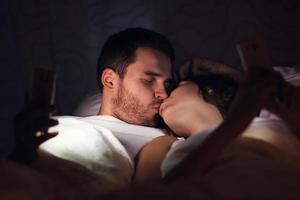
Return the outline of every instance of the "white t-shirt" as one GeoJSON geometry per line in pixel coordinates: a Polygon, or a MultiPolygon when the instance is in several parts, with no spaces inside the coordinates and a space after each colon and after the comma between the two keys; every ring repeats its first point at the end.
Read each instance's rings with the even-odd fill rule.
{"type": "Polygon", "coordinates": [[[135,157],[145,144],[157,137],[165,135],[165,133],[160,129],[149,127],[137,125],[130,124],[123,121],[114,117],[106,115],[96,115],[98,116],[93,116],[81,118],[79,119],[93,125],[95,128],[100,127],[104,127],[110,130],[113,134],[121,143],[125,148],[132,159],[136,158],[135,157]]]}

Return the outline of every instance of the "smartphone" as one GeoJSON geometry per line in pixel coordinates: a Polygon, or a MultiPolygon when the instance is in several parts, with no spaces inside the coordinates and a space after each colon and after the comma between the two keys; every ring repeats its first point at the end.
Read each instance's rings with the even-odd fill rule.
{"type": "Polygon", "coordinates": [[[237,50],[241,59],[242,64],[244,71],[247,71],[247,69],[255,67],[264,68],[272,68],[271,56],[270,49],[267,43],[263,38],[259,37],[251,37],[253,38],[248,38],[241,40],[239,44],[237,44],[237,50]]]}
{"type": "Polygon", "coordinates": [[[39,68],[35,68],[33,72],[33,78],[31,90],[30,98],[33,103],[36,103],[41,104],[47,106],[54,104],[55,93],[56,83],[56,75],[54,71],[49,69],[39,68]]]}

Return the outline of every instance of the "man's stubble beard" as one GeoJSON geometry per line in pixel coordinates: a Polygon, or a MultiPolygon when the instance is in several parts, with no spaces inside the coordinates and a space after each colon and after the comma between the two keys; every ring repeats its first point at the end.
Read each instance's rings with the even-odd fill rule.
{"type": "Polygon", "coordinates": [[[146,115],[149,109],[152,109],[148,107],[150,106],[146,106],[134,95],[120,84],[116,97],[112,99],[112,102],[114,106],[114,110],[113,112],[116,117],[128,123],[138,125],[154,127],[157,127],[159,123],[158,122],[160,121],[160,117],[158,113],[153,117],[151,118],[147,117],[146,115]]]}

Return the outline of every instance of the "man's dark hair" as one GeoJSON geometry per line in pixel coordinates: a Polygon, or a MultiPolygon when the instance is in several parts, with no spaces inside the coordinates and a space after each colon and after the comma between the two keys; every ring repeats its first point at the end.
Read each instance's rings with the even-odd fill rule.
{"type": "MultiPolygon", "coordinates": [[[[100,77],[104,69],[109,68],[113,69],[122,79],[126,72],[127,66],[133,62],[134,62],[136,50],[141,47],[152,48],[159,51],[163,53],[170,58],[172,64],[174,60],[174,50],[169,40],[164,36],[156,32],[142,28],[130,28],[115,34],[111,35],[103,46],[102,51],[98,59],[97,66],[97,77],[100,77]]],[[[102,90],[103,86],[100,81],[100,89],[102,90]]]]}

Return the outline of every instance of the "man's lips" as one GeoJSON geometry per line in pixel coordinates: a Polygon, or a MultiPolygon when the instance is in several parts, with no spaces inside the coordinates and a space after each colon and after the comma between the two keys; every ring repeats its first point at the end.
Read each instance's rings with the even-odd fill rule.
{"type": "Polygon", "coordinates": [[[156,101],[152,103],[152,107],[155,109],[159,109],[162,103],[163,103],[162,99],[161,101],[156,101]]]}
{"type": "Polygon", "coordinates": [[[157,104],[154,104],[153,107],[155,109],[159,109],[161,105],[161,103],[157,104]]]}

